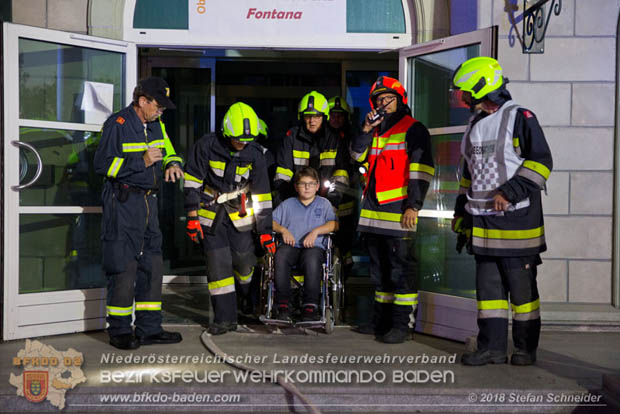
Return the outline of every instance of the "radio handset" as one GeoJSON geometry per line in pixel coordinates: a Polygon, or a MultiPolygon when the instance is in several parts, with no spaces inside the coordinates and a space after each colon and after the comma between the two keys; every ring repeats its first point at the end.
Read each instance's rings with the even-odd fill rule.
{"type": "Polygon", "coordinates": [[[372,124],[378,120],[386,115],[386,112],[384,108],[388,105],[392,103],[392,101],[397,98],[393,98],[377,108],[376,112],[370,119],[368,124],[372,124]]]}

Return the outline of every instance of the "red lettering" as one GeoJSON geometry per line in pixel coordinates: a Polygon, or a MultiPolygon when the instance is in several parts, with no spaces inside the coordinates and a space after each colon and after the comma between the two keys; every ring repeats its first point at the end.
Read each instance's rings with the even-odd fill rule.
{"type": "Polygon", "coordinates": [[[279,20],[287,20],[294,19],[299,20],[302,18],[303,12],[301,11],[280,11],[276,9],[263,11],[255,8],[249,8],[246,15],[246,19],[253,18],[258,20],[262,19],[279,20]]]}

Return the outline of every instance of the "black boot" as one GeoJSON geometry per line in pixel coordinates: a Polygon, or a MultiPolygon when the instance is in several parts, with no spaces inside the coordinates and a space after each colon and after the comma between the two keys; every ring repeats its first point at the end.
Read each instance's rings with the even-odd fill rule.
{"type": "Polygon", "coordinates": [[[393,344],[397,344],[402,343],[410,339],[413,339],[413,335],[410,329],[405,330],[393,328],[379,339],[383,343],[393,344]]]}
{"type": "Polygon", "coordinates": [[[376,340],[380,338],[388,332],[392,326],[392,318],[391,314],[394,305],[390,303],[382,303],[374,301],[373,316],[370,323],[360,325],[352,329],[355,332],[370,335],[375,335],[376,340]]]}
{"type": "Polygon", "coordinates": [[[111,345],[119,349],[126,350],[131,350],[139,348],[140,344],[139,340],[135,337],[133,333],[123,334],[114,336],[110,336],[110,340],[109,341],[111,345]]]}
{"type": "Polygon", "coordinates": [[[219,323],[214,322],[210,324],[208,330],[207,328],[207,333],[214,335],[219,335],[227,333],[227,332],[236,331],[237,327],[237,322],[232,322],[227,321],[219,323]]]}
{"type": "Polygon", "coordinates": [[[494,350],[482,349],[484,350],[476,350],[478,351],[463,354],[461,358],[461,362],[463,365],[474,366],[480,366],[488,364],[503,364],[507,363],[507,357],[505,352],[494,350]]]}
{"type": "Polygon", "coordinates": [[[536,360],[536,350],[529,352],[523,349],[516,349],[513,353],[511,357],[510,363],[513,365],[522,366],[533,365],[536,360]]]}
{"type": "Polygon", "coordinates": [[[405,341],[413,338],[413,328],[415,321],[415,308],[411,306],[394,304],[391,317],[392,321],[392,327],[388,332],[378,339],[379,341],[390,344],[396,344],[405,342],[405,341]]]}
{"type": "Polygon", "coordinates": [[[181,334],[177,332],[173,332],[162,330],[160,333],[152,335],[147,336],[143,336],[137,337],[140,345],[161,344],[171,344],[181,342],[182,338],[181,334]]]}

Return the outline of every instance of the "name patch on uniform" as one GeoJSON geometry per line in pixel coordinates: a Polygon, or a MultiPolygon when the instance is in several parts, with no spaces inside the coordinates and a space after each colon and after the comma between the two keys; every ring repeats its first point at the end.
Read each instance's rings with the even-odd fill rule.
{"type": "Polygon", "coordinates": [[[472,146],[470,155],[475,156],[473,155],[478,155],[487,156],[487,155],[495,153],[495,144],[493,143],[494,144],[490,144],[479,146],[472,146]]]}
{"type": "Polygon", "coordinates": [[[125,123],[125,119],[123,117],[119,116],[118,118],[117,116],[116,122],[122,125],[123,124],[125,123]]]}

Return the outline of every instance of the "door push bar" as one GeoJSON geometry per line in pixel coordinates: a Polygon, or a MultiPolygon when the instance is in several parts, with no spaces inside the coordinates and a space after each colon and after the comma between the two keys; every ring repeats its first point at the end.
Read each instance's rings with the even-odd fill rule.
{"type": "Polygon", "coordinates": [[[43,167],[43,163],[40,155],[36,149],[31,145],[27,143],[20,141],[11,141],[11,145],[12,144],[17,147],[24,147],[28,149],[33,152],[37,160],[37,169],[35,174],[31,181],[27,183],[14,186],[10,187],[15,191],[19,191],[28,187],[34,184],[39,178],[42,172],[43,167]]]}

